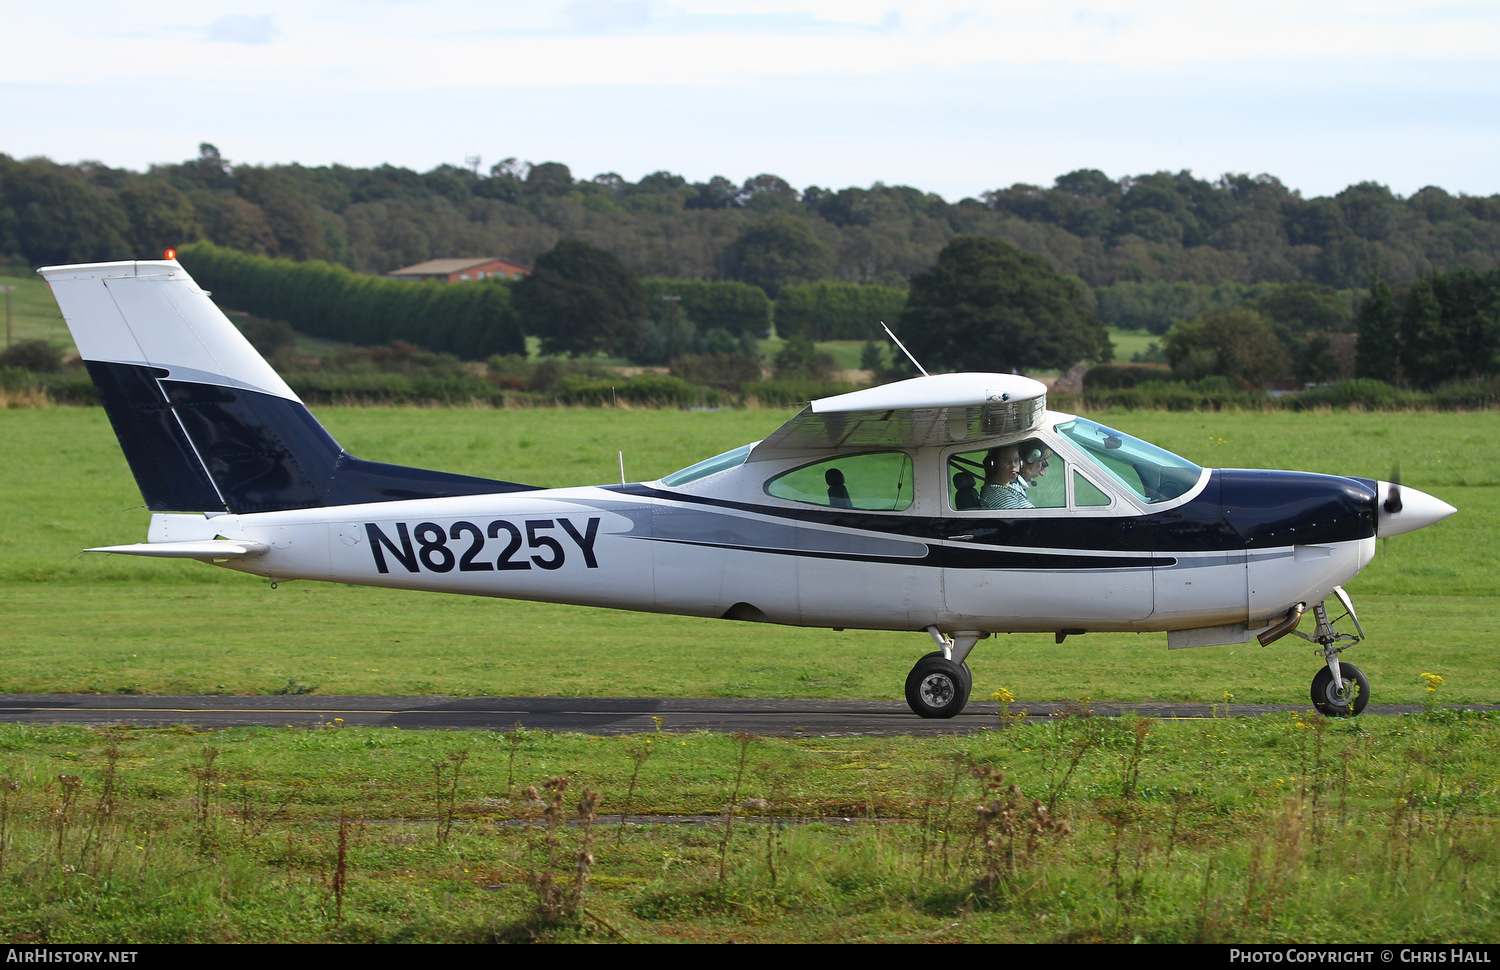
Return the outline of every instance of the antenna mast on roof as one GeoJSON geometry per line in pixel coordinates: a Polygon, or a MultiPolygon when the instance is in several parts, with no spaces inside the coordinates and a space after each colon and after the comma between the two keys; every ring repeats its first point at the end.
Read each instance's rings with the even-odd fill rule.
{"type": "Polygon", "coordinates": [[[928,373],[911,353],[882,320],[881,325],[890,338],[901,350],[919,371],[924,376],[930,376],[928,373]]]}

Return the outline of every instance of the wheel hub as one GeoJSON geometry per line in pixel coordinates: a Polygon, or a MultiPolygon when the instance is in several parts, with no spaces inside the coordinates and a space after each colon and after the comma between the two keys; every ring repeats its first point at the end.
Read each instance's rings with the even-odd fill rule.
{"type": "Polygon", "coordinates": [[[930,673],[923,679],[920,689],[920,694],[924,702],[935,708],[940,708],[951,702],[956,694],[956,686],[949,677],[941,673],[930,673]]]}

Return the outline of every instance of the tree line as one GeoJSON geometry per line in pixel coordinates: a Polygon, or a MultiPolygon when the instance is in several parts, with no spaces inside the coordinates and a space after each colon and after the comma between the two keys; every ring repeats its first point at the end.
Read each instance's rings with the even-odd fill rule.
{"type": "Polygon", "coordinates": [[[247,253],[296,260],[316,259],[375,275],[430,258],[493,254],[528,264],[566,238],[611,251],[641,278],[736,281],[759,287],[773,300],[784,286],[828,281],[906,288],[956,236],[977,235],[1009,242],[1096,289],[1124,284],[1189,284],[1200,287],[1311,283],[1342,290],[1364,289],[1373,273],[1397,285],[1466,265],[1483,272],[1500,266],[1500,197],[1455,196],[1435,186],[1401,199],[1379,184],[1360,182],[1333,196],[1306,199],[1271,176],[1226,175],[1211,182],[1182,171],[1113,178],[1087,168],[1057,177],[1052,186],[1015,185],[951,203],[909,185],[797,189],[775,175],[761,174],[737,183],[719,175],[701,184],[664,171],[631,182],[611,172],[578,179],[563,163],[503,161],[486,170],[444,165],[422,174],[405,168],[235,164],[205,143],[196,158],[138,173],[93,162],[66,164],[0,155],[0,257],[33,265],[148,256],[198,239],[247,253]]]}
{"type": "Polygon", "coordinates": [[[1450,273],[1435,274],[1395,287],[1382,278],[1374,278],[1359,313],[1358,368],[1360,377],[1431,388],[1450,382],[1478,379],[1500,374],[1500,269],[1481,273],[1463,267],[1450,273]]]}
{"type": "Polygon", "coordinates": [[[1132,387],[1140,382],[1170,377],[1177,380],[1229,379],[1244,387],[1256,387],[1290,376],[1307,383],[1326,383],[1340,376],[1340,367],[1332,354],[1332,336],[1354,333],[1356,377],[1431,391],[1446,385],[1489,380],[1500,374],[1500,269],[1481,272],[1465,267],[1395,285],[1376,275],[1356,300],[1358,312],[1351,314],[1346,295],[1304,283],[1274,288],[1235,307],[1219,308],[1175,323],[1163,336],[1163,365],[1155,369],[1097,368],[1089,377],[1095,387],[1132,387]]]}
{"type": "Polygon", "coordinates": [[[1183,171],[1115,180],[1088,169],[1059,177],[1051,188],[1018,185],[952,204],[909,187],[798,191],[776,176],[694,183],[661,171],[632,184],[612,173],[578,181],[563,164],[503,162],[488,172],[444,166],[422,175],[405,169],[232,165],[205,143],[196,159],[138,174],[93,163],[70,165],[0,156],[0,257],[37,264],[150,255],[181,241],[184,263],[227,303],[330,339],[366,344],[401,341],[471,359],[523,352],[525,334],[539,336],[547,353],[586,355],[602,351],[644,363],[750,357],[771,323],[798,346],[787,351],[789,372],[815,373],[812,341],[879,338],[878,323],[899,321],[909,341],[941,366],[996,369],[1065,367],[1079,359],[1109,359],[1101,323],[1162,335],[1155,357],[1184,379],[1225,376],[1252,384],[1290,375],[1317,382],[1334,373],[1328,337],[1358,329],[1360,375],[1423,386],[1495,374],[1500,198],[1453,197],[1431,186],[1405,200],[1366,182],[1329,198],[1305,200],[1270,177],[1226,176],[1211,184],[1183,171]],[[525,284],[417,284],[380,279],[368,272],[438,255],[504,255],[536,266],[525,284]],[[982,331],[952,326],[952,312],[987,323],[982,331]],[[932,303],[935,289],[958,301],[952,309],[932,303]]]}

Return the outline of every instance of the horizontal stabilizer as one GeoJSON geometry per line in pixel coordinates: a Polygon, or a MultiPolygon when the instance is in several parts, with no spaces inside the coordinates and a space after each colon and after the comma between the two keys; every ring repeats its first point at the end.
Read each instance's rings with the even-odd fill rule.
{"type": "Polygon", "coordinates": [[[262,556],[270,547],[262,543],[238,540],[210,539],[190,541],[151,543],[143,543],[91,548],[85,551],[174,559],[191,559],[203,561],[218,561],[262,556]]]}

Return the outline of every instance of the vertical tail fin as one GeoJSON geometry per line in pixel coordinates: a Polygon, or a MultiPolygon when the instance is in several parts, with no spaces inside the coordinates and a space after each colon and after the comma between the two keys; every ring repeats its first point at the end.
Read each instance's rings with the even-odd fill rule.
{"type": "Polygon", "coordinates": [[[292,391],[174,259],[49,267],[39,270],[51,286],[149,509],[156,511],[244,513],[419,498],[523,490],[529,486],[359,460],[345,452],[292,391]]]}

